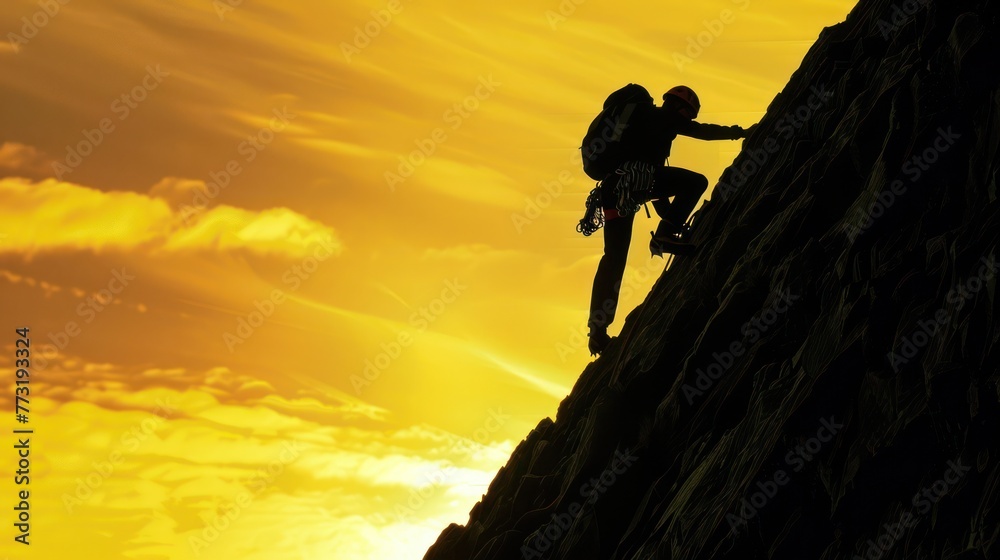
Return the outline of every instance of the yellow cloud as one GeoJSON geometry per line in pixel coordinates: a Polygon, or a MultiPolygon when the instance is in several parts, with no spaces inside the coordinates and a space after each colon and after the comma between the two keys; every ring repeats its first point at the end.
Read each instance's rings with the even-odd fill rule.
{"type": "Polygon", "coordinates": [[[50,171],[51,159],[42,151],[34,147],[15,142],[4,142],[0,147],[0,174],[10,174],[18,176],[39,177],[46,176],[50,171]]]}
{"type": "Polygon", "coordinates": [[[171,212],[164,202],[131,192],[107,192],[49,179],[35,184],[17,179],[1,179],[0,184],[0,219],[7,234],[2,247],[2,251],[33,253],[40,250],[63,249],[93,249],[98,251],[110,248],[133,248],[167,236],[170,230],[171,212]]]}
{"type": "MultiPolygon", "coordinates": [[[[234,401],[255,378],[220,367],[201,372],[179,369],[134,371],[114,365],[64,361],[66,375],[52,377],[32,399],[33,426],[65,436],[49,443],[32,465],[47,482],[48,492],[37,494],[32,506],[59,514],[38,519],[33,529],[44,536],[64,523],[67,539],[39,539],[36,545],[43,557],[71,557],[72,543],[87,534],[97,535],[88,553],[138,557],[152,552],[170,558],[268,558],[269,550],[248,550],[244,544],[258,538],[276,542],[291,538],[288,527],[273,519],[296,517],[294,537],[304,557],[322,557],[332,542],[341,542],[355,553],[335,555],[339,558],[398,557],[381,553],[422,550],[431,544],[457,503],[464,509],[482,493],[513,446],[510,441],[484,446],[429,427],[378,425],[370,429],[337,420],[339,405],[313,401],[308,407],[332,412],[322,424],[302,417],[300,407],[234,401]],[[108,516],[126,516],[134,522],[100,528],[108,516]],[[149,386],[150,382],[171,384],[183,380],[183,391],[149,386]],[[208,386],[228,389],[216,397],[200,390],[208,386]],[[68,394],[51,390],[50,382],[70,387],[68,394]]],[[[0,489],[12,492],[12,479],[0,484],[0,489]]],[[[13,375],[12,369],[2,368],[0,374],[13,375]]]]}
{"type": "Polygon", "coordinates": [[[170,201],[176,206],[184,195],[197,191],[199,182],[166,179],[154,186],[149,195],[122,191],[108,192],[51,179],[33,183],[24,179],[0,179],[0,223],[5,231],[0,232],[0,252],[29,254],[59,250],[104,250],[191,251],[225,251],[246,250],[259,254],[303,258],[323,247],[327,255],[340,253],[342,247],[333,229],[285,208],[274,208],[257,212],[221,205],[199,213],[172,209],[170,201]]]}
{"type": "Polygon", "coordinates": [[[339,253],[342,248],[332,229],[285,208],[276,208],[258,212],[254,212],[223,205],[212,209],[201,216],[191,226],[176,230],[169,237],[162,247],[168,251],[204,249],[208,247],[221,251],[248,249],[260,254],[272,254],[303,258],[314,253],[317,247],[325,247],[327,256],[339,253]]]}
{"type": "Polygon", "coordinates": [[[179,210],[192,205],[195,198],[200,192],[206,192],[206,187],[205,182],[201,180],[172,177],[168,177],[163,179],[150,188],[149,193],[151,197],[162,199],[168,203],[170,207],[179,210]]]}

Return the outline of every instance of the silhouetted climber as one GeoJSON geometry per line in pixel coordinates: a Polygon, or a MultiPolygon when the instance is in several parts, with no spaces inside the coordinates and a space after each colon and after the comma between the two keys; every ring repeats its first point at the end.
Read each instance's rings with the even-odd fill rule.
{"type": "Polygon", "coordinates": [[[577,227],[578,232],[589,235],[604,225],[604,252],[595,275],[588,323],[590,352],[594,355],[601,353],[610,340],[606,327],[614,320],[631,237],[634,215],[643,204],[650,201],[661,219],[649,243],[651,254],[662,258],[663,252],[684,255],[693,253],[696,247],[677,237],[709,183],[704,175],[686,169],[662,165],[670,153],[672,141],[678,134],[704,140],[743,139],[750,132],[737,125],[727,126],[694,122],[700,108],[700,101],[692,89],[683,85],[674,87],[663,95],[663,106],[657,107],[646,89],[636,84],[630,84],[609,95],[602,111],[590,126],[582,147],[585,173],[599,182],[588,198],[586,214],[577,227]]]}

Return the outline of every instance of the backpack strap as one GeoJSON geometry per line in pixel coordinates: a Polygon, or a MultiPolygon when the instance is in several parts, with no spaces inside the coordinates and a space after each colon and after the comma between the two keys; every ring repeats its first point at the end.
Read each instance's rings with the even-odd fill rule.
{"type": "Polygon", "coordinates": [[[616,121],[616,125],[612,136],[611,141],[619,141],[630,118],[636,107],[636,103],[630,103],[625,106],[623,111],[616,121]]]}

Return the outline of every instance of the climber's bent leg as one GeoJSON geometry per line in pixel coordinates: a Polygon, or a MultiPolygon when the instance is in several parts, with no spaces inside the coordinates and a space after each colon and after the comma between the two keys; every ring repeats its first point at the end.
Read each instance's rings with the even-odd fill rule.
{"type": "Polygon", "coordinates": [[[661,222],[657,229],[657,235],[675,233],[680,231],[680,227],[684,224],[708,187],[708,180],[704,175],[683,168],[667,166],[657,170],[651,194],[654,206],[661,218],[661,222]],[[674,200],[666,205],[659,203],[672,196],[674,200]]]}

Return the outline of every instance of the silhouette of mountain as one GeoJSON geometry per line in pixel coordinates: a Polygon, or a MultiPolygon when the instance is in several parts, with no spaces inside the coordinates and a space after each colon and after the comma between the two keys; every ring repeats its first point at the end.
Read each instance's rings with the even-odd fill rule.
{"type": "Polygon", "coordinates": [[[721,179],[695,225],[692,240],[700,246],[697,256],[676,258],[601,357],[586,367],[553,421],[546,418],[521,442],[471,513],[467,526],[447,526],[425,560],[592,559],[1000,559],[1000,324],[996,287],[1000,206],[997,200],[1000,126],[997,2],[912,0],[901,2],[862,0],[844,22],[824,30],[721,179]]]}

